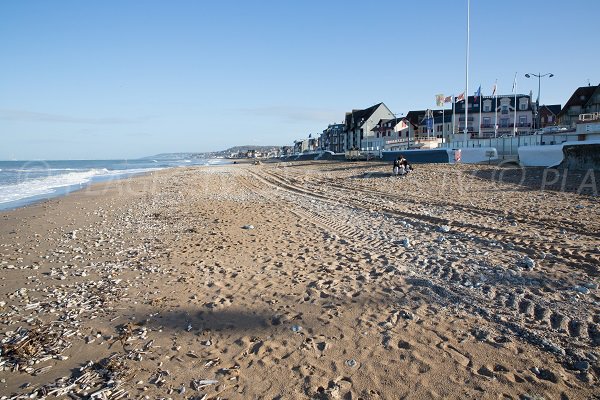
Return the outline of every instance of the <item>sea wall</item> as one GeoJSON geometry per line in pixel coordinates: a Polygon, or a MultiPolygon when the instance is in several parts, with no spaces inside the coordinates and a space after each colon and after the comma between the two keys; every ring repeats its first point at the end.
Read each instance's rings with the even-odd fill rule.
{"type": "Polygon", "coordinates": [[[498,152],[496,148],[492,147],[484,147],[480,148],[461,148],[461,162],[469,164],[470,163],[475,163],[486,162],[490,160],[498,160],[498,152]]]}
{"type": "Polygon", "coordinates": [[[585,170],[589,169],[600,170],[600,143],[596,143],[583,145],[564,145],[562,150],[564,157],[562,161],[557,168],[561,169],[580,170],[585,170]]]}
{"type": "Polygon", "coordinates": [[[548,167],[558,165],[563,159],[563,144],[558,145],[528,146],[519,147],[518,150],[519,160],[522,165],[527,166],[533,166],[548,167]]]}
{"type": "Polygon", "coordinates": [[[402,155],[412,164],[427,163],[449,163],[454,161],[453,155],[455,151],[447,149],[433,149],[431,150],[414,150],[392,151],[383,151],[381,159],[385,161],[392,161],[402,155]]]}
{"type": "Polygon", "coordinates": [[[600,141],[584,141],[580,142],[566,142],[562,144],[555,145],[533,146],[519,147],[519,160],[522,165],[527,166],[555,167],[573,169],[600,169],[600,141]]]}

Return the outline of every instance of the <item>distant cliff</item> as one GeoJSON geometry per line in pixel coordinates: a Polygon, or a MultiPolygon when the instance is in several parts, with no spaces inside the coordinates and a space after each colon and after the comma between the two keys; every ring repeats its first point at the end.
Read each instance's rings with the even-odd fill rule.
{"type": "Polygon", "coordinates": [[[163,153],[151,156],[145,157],[143,159],[179,160],[190,159],[200,159],[220,157],[226,157],[236,153],[245,153],[248,151],[252,150],[263,153],[278,150],[281,146],[267,146],[245,145],[240,146],[235,146],[224,150],[212,152],[192,152],[170,153],[163,153]]]}

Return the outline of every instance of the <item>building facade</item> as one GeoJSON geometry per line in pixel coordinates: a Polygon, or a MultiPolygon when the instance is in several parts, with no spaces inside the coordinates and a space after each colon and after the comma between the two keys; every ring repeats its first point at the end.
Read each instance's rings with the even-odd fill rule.
{"type": "Polygon", "coordinates": [[[344,130],[344,124],[329,124],[327,128],[322,132],[321,137],[321,149],[331,151],[337,153],[343,153],[345,150],[345,142],[346,136],[344,130]]]}
{"type": "Polygon", "coordinates": [[[579,121],[579,115],[591,113],[600,112],[600,85],[596,86],[592,86],[578,87],[559,113],[558,117],[560,125],[574,129],[579,121]]]}
{"type": "Polygon", "coordinates": [[[381,119],[372,130],[373,131],[376,142],[375,148],[382,150],[398,150],[407,149],[409,145],[410,139],[409,135],[410,131],[409,127],[410,123],[406,118],[394,118],[392,119],[381,119]]]}
{"type": "Polygon", "coordinates": [[[345,140],[345,150],[375,149],[379,141],[372,130],[379,121],[383,119],[393,119],[394,115],[384,103],[379,103],[363,110],[354,110],[346,113],[344,126],[345,140]]]}
{"type": "Polygon", "coordinates": [[[554,126],[558,124],[558,115],[561,110],[561,105],[560,104],[556,105],[543,105],[539,107],[539,116],[538,114],[539,122],[539,128],[544,128],[548,126],[554,126]]]}
{"type": "MultiPolygon", "coordinates": [[[[513,95],[483,96],[475,101],[474,95],[467,98],[468,110],[466,125],[470,138],[486,138],[498,136],[524,135],[533,133],[533,125],[534,113],[530,95],[519,94],[513,95]],[[515,122],[515,114],[516,116],[516,132],[514,132],[515,122]]],[[[463,133],[465,129],[465,100],[456,104],[454,127],[456,133],[463,133]]]]}

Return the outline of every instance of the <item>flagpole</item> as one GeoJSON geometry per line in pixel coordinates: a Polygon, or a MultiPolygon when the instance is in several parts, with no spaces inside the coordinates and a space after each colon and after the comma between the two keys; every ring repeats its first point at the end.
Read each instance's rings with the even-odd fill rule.
{"type": "Polygon", "coordinates": [[[442,143],[444,143],[445,131],[445,112],[444,108],[446,107],[443,107],[442,110],[442,143]]]}
{"type": "Polygon", "coordinates": [[[516,130],[517,110],[517,80],[516,82],[517,73],[515,73],[514,83],[513,88],[514,86],[514,119],[513,132],[513,136],[516,136],[516,130]]]}
{"type": "Polygon", "coordinates": [[[452,101],[453,99],[452,105],[453,109],[452,110],[453,113],[452,118],[452,133],[454,136],[455,132],[455,107],[456,99],[455,95],[452,95],[452,101]]]}
{"type": "Polygon", "coordinates": [[[479,95],[479,109],[480,113],[479,114],[479,137],[481,137],[482,114],[482,97],[481,90],[481,86],[480,84],[479,95]]]}
{"type": "Polygon", "coordinates": [[[466,68],[465,97],[466,95],[465,102],[465,140],[468,140],[468,95],[469,91],[468,87],[469,67],[469,58],[470,36],[470,0],[467,0],[467,38],[466,61],[466,68]]]}
{"type": "Polygon", "coordinates": [[[497,81],[496,79],[495,89],[494,87],[495,101],[495,119],[494,134],[495,139],[497,136],[498,123],[497,118],[497,81]]]}

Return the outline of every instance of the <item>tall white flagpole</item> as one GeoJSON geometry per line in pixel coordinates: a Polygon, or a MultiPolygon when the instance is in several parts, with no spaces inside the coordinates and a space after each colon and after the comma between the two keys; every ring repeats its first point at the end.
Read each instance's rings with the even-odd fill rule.
{"type": "Polygon", "coordinates": [[[455,95],[452,95],[452,108],[453,106],[452,113],[453,111],[452,120],[452,133],[454,136],[455,132],[455,109],[456,99],[455,95]]]}
{"type": "Polygon", "coordinates": [[[443,102],[442,115],[442,143],[444,142],[445,132],[445,113],[444,115],[445,109],[444,104],[443,102]]]}
{"type": "Polygon", "coordinates": [[[495,118],[494,133],[494,137],[497,137],[498,124],[497,115],[497,79],[494,87],[495,101],[495,118]]]}
{"type": "Polygon", "coordinates": [[[517,131],[516,131],[517,111],[517,83],[516,79],[517,75],[516,71],[513,85],[514,97],[514,119],[513,132],[513,136],[516,136],[517,131]]]}
{"type": "Polygon", "coordinates": [[[482,117],[482,97],[481,90],[481,85],[480,85],[480,89],[478,90],[479,94],[479,112],[480,110],[479,117],[479,134],[478,132],[479,137],[481,137],[481,133],[482,117]]]}
{"type": "Polygon", "coordinates": [[[466,67],[465,98],[465,131],[464,129],[465,136],[465,140],[469,139],[468,138],[468,95],[469,91],[468,87],[469,67],[469,58],[470,36],[470,0],[467,0],[467,38],[466,61],[466,67]]]}

